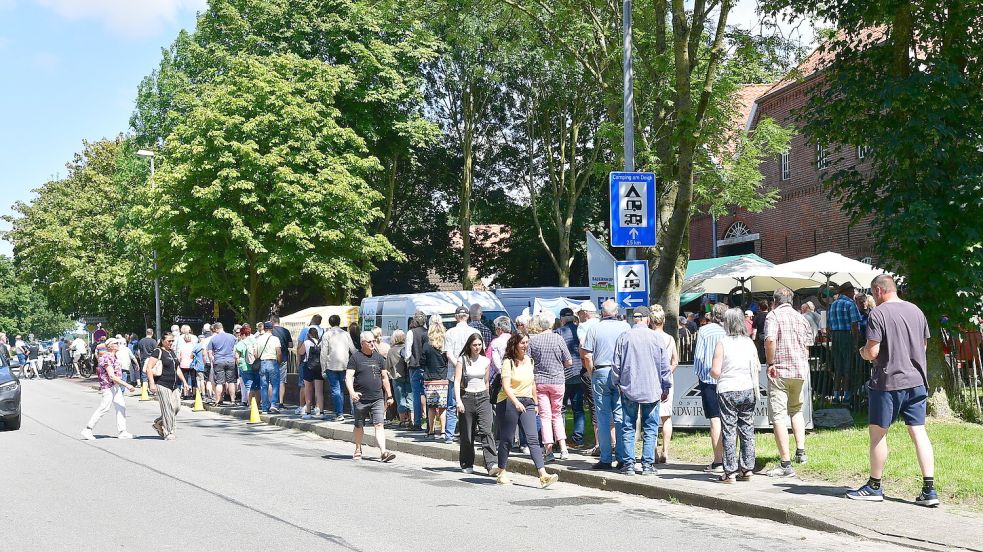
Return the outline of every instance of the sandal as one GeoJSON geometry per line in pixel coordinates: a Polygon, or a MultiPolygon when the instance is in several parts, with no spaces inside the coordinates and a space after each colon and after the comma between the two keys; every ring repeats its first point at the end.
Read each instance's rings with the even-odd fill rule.
{"type": "Polygon", "coordinates": [[[749,470],[750,471],[743,471],[736,477],[737,481],[746,482],[751,481],[753,473],[749,470]]]}
{"type": "Polygon", "coordinates": [[[711,480],[715,482],[727,484],[733,484],[736,480],[736,474],[729,474],[729,475],[725,473],[715,477],[711,477],[711,480]]]}
{"type": "Polygon", "coordinates": [[[352,457],[354,461],[355,460],[361,460],[362,458],[362,454],[361,450],[356,450],[352,457]]]}

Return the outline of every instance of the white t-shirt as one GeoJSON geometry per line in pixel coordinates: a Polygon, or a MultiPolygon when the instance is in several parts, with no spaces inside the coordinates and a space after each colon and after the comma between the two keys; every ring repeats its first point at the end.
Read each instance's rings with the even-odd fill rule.
{"type": "Polygon", "coordinates": [[[468,358],[463,358],[462,376],[467,383],[464,391],[470,393],[477,393],[485,390],[488,388],[485,382],[485,377],[488,371],[490,365],[490,361],[485,355],[479,355],[476,360],[472,361],[468,358]]]}
{"type": "Polygon", "coordinates": [[[270,332],[267,332],[257,337],[254,344],[256,354],[260,360],[277,360],[277,351],[281,346],[279,338],[278,338],[270,332]]]}
{"type": "Polygon", "coordinates": [[[721,373],[717,378],[717,393],[749,390],[753,390],[755,383],[752,377],[752,371],[755,367],[760,368],[756,347],[751,339],[745,336],[727,336],[720,338],[719,343],[723,345],[723,355],[721,373]]]}
{"type": "MultiPolygon", "coordinates": [[[[469,336],[475,333],[479,333],[477,329],[471,327],[465,322],[460,322],[458,325],[448,330],[445,335],[444,347],[444,351],[456,356],[460,354],[466,343],[469,336]]],[[[454,377],[454,365],[448,359],[448,375],[447,379],[452,381],[454,377]]]]}

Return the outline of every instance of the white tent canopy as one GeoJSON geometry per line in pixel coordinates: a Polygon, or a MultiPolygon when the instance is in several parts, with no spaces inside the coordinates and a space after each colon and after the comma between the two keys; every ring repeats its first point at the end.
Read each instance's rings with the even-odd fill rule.
{"type": "Polygon", "coordinates": [[[308,325],[312,317],[317,314],[322,315],[322,327],[327,327],[329,316],[335,314],[340,315],[342,327],[346,327],[352,322],[357,322],[359,314],[359,306],[318,306],[307,308],[280,318],[280,324],[289,331],[296,338],[299,334],[300,330],[308,325]]]}
{"type": "Polygon", "coordinates": [[[771,292],[782,287],[787,287],[793,290],[819,286],[822,281],[777,267],[773,267],[750,258],[743,257],[695,274],[684,281],[682,293],[708,293],[727,294],[741,285],[752,293],[771,292]]]}
{"type": "Polygon", "coordinates": [[[862,289],[869,288],[872,280],[877,276],[887,272],[869,264],[843,256],[837,253],[828,251],[814,256],[778,265],[775,268],[803,275],[824,282],[834,282],[840,285],[849,281],[857,287],[862,289]]]}

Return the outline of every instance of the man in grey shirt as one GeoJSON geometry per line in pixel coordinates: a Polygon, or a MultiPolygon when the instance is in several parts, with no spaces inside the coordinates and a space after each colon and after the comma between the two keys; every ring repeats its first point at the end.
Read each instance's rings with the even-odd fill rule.
{"type": "Polygon", "coordinates": [[[642,475],[655,475],[655,448],[659,426],[659,403],[667,399],[672,384],[670,378],[670,359],[661,339],[649,326],[651,311],[649,307],[641,306],[634,311],[637,322],[630,330],[622,334],[616,342],[611,380],[621,393],[622,411],[622,422],[616,430],[621,434],[621,474],[630,476],[635,474],[635,427],[640,411],[642,423],[642,475]]]}
{"type": "Polygon", "coordinates": [[[932,507],[938,506],[940,502],[934,486],[934,451],[925,429],[927,398],[927,357],[926,353],[929,331],[926,317],[918,307],[898,297],[896,283],[890,275],[882,274],[871,282],[871,291],[877,305],[870,314],[866,332],[867,343],[860,350],[860,355],[866,360],[873,362],[869,387],[870,476],[867,483],[855,491],[847,492],[848,499],[883,502],[881,479],[888,454],[887,435],[890,425],[899,417],[904,419],[914,446],[923,477],[922,493],[915,499],[916,504],[932,507]]]}
{"type": "Polygon", "coordinates": [[[597,440],[600,451],[600,459],[592,468],[602,470],[612,469],[612,453],[619,454],[617,460],[621,461],[622,437],[620,432],[615,432],[614,439],[616,450],[612,449],[612,427],[620,426],[622,418],[622,409],[620,393],[612,380],[611,369],[614,363],[615,346],[618,338],[631,328],[626,322],[617,319],[619,309],[616,301],[608,300],[602,304],[602,320],[594,325],[589,331],[581,347],[584,352],[583,364],[591,376],[592,391],[596,405],[598,429],[597,440]]]}

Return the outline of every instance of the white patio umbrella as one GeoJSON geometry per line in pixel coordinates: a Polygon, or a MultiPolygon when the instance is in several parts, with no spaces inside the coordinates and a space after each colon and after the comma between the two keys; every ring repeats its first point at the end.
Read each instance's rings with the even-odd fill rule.
{"type": "Polygon", "coordinates": [[[682,293],[713,293],[726,294],[738,287],[745,287],[750,293],[771,292],[782,287],[787,287],[793,290],[819,286],[822,281],[790,271],[770,266],[748,258],[741,258],[695,274],[685,280],[682,289],[682,293]]]}
{"type": "Polygon", "coordinates": [[[778,265],[775,268],[796,273],[816,279],[824,279],[828,287],[830,281],[840,284],[850,281],[858,288],[865,289],[870,287],[870,282],[877,276],[888,272],[866,263],[846,257],[840,254],[828,251],[818,255],[778,265]]]}

